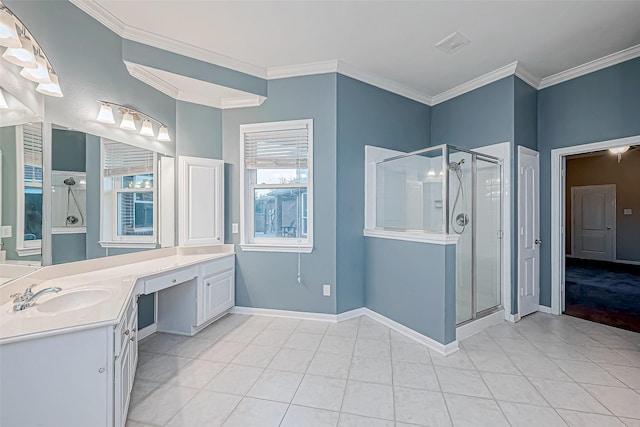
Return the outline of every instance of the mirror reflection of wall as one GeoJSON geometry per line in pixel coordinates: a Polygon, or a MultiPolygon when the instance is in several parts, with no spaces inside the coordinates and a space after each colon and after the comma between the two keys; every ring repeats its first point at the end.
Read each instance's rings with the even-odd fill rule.
{"type": "Polygon", "coordinates": [[[42,182],[43,174],[42,151],[42,123],[26,123],[20,125],[0,127],[0,149],[2,153],[2,201],[1,220],[3,228],[2,247],[3,252],[0,256],[11,262],[40,262],[41,258],[42,228],[42,182]]]}

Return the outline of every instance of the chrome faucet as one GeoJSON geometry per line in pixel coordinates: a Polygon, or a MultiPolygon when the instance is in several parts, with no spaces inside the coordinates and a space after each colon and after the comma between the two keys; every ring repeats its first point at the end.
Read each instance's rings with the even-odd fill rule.
{"type": "Polygon", "coordinates": [[[56,293],[62,290],[60,287],[51,287],[43,289],[34,294],[31,289],[38,284],[33,284],[27,288],[23,294],[18,293],[10,296],[12,298],[14,298],[13,303],[13,311],[21,311],[31,307],[40,296],[47,293],[56,293]]]}

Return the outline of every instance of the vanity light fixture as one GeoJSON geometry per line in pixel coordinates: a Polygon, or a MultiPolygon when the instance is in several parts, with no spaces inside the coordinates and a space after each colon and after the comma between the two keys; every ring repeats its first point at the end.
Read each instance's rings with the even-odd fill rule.
{"type": "Polygon", "coordinates": [[[0,109],[8,109],[8,105],[6,101],[2,92],[2,90],[0,90],[0,109]]]}
{"type": "Polygon", "coordinates": [[[13,15],[6,9],[0,9],[0,46],[11,48],[21,47],[21,43],[16,28],[16,21],[13,15]]]}
{"type": "Polygon", "coordinates": [[[142,125],[139,133],[143,136],[155,137],[154,127],[154,122],[159,128],[157,140],[163,142],[167,142],[171,141],[167,126],[163,123],[151,116],[126,106],[106,101],[98,101],[101,105],[100,110],[95,120],[103,123],[112,124],[116,123],[113,112],[113,106],[117,107],[117,111],[122,117],[119,127],[123,129],[133,131],[137,130],[136,122],[142,120],[142,125]]]}
{"type": "Polygon", "coordinates": [[[430,170],[429,170],[427,174],[429,177],[433,177],[437,175],[436,174],[434,170],[432,169],[430,170]]]}
{"type": "Polygon", "coordinates": [[[0,1],[0,46],[8,47],[1,57],[8,62],[24,68],[20,73],[22,77],[37,83],[36,91],[45,95],[56,97],[63,97],[58,78],[51,64],[32,34],[18,17],[0,1]]]}

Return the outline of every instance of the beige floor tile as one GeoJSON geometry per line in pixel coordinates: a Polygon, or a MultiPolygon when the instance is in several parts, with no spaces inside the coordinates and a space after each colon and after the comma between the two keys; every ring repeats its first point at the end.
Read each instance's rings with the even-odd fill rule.
{"type": "Polygon", "coordinates": [[[283,403],[245,397],[237,406],[222,426],[227,427],[278,427],[283,419],[288,407],[288,404],[283,403]]]}
{"type": "Polygon", "coordinates": [[[424,390],[420,390],[398,387],[394,387],[395,417],[397,421],[419,425],[428,426],[450,426],[451,422],[449,416],[442,392],[437,392],[424,390]]]}
{"type": "Polygon", "coordinates": [[[506,427],[510,425],[502,413],[496,401],[492,400],[466,396],[454,395],[445,393],[445,398],[454,426],[459,427],[506,427]]]}
{"type": "Polygon", "coordinates": [[[346,380],[312,375],[305,375],[292,401],[293,404],[335,411],[339,411],[343,398],[346,385],[346,380]]]}
{"type": "Polygon", "coordinates": [[[371,417],[392,420],[394,419],[393,396],[393,390],[391,386],[386,385],[366,383],[354,381],[348,381],[342,407],[342,412],[371,417]]]}
{"type": "Polygon", "coordinates": [[[537,427],[541,426],[548,427],[566,427],[567,425],[554,409],[549,407],[545,407],[533,406],[519,403],[505,402],[498,402],[502,410],[512,427],[537,427]]]}
{"type": "Polygon", "coordinates": [[[291,405],[287,411],[280,427],[336,427],[338,422],[339,414],[338,412],[329,411],[313,408],[291,405]]]}
{"type": "Polygon", "coordinates": [[[221,426],[226,419],[236,407],[242,398],[238,396],[220,393],[205,391],[201,391],[165,425],[168,427],[187,427],[198,426],[217,427],[221,426]]]}
{"type": "Polygon", "coordinates": [[[593,414],[560,409],[556,410],[570,427],[626,427],[617,417],[598,414],[593,414]]]}

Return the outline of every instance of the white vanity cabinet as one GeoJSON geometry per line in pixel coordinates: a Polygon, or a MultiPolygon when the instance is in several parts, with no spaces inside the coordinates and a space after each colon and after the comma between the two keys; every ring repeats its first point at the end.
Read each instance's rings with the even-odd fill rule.
{"type": "Polygon", "coordinates": [[[216,318],[235,305],[235,258],[231,256],[201,264],[200,268],[201,272],[200,281],[198,285],[198,305],[197,326],[205,325],[211,320],[216,318]]]}
{"type": "Polygon", "coordinates": [[[127,413],[129,405],[131,392],[133,385],[137,362],[138,351],[137,336],[137,295],[130,302],[122,319],[114,331],[114,400],[114,427],[124,427],[126,423],[127,413]]]}

